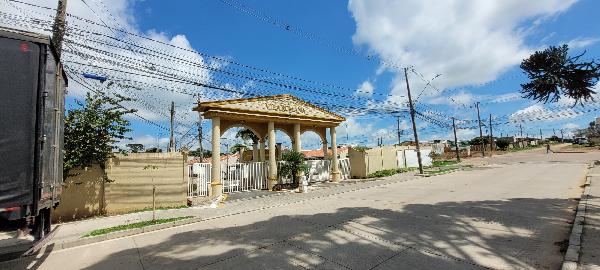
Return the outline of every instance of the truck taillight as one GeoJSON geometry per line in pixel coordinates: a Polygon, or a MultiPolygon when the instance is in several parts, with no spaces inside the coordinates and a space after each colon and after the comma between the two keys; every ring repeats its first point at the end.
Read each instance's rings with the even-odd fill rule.
{"type": "Polygon", "coordinates": [[[29,52],[31,51],[29,47],[28,43],[24,42],[22,42],[19,47],[21,48],[19,49],[23,52],[29,52]]]}
{"type": "Polygon", "coordinates": [[[9,207],[7,208],[0,208],[0,212],[9,212],[16,211],[20,210],[20,207],[9,207]]]}

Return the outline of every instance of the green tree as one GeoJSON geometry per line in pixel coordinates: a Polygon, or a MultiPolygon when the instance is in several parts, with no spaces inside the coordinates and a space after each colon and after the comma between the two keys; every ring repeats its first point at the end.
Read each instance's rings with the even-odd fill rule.
{"type": "MultiPolygon", "coordinates": [[[[197,150],[193,150],[188,153],[192,156],[199,157],[200,157],[200,148],[195,149],[197,150]]],[[[209,150],[203,149],[203,155],[201,155],[205,158],[211,157],[212,156],[212,152],[209,150]]]]}
{"type": "Polygon", "coordinates": [[[293,150],[282,153],[282,161],[285,161],[281,165],[279,169],[279,173],[284,177],[288,177],[293,180],[293,185],[298,187],[299,181],[299,177],[295,176],[301,176],[302,173],[306,173],[308,167],[305,161],[305,157],[303,153],[293,150]]]}
{"type": "Polygon", "coordinates": [[[503,150],[507,150],[509,146],[510,142],[508,139],[499,139],[496,141],[496,145],[499,149],[503,150]]]}
{"type": "Polygon", "coordinates": [[[123,108],[120,104],[122,102],[131,101],[131,99],[117,94],[110,96],[100,93],[91,94],[87,93],[84,103],[78,101],[79,108],[69,110],[65,118],[64,135],[64,165],[63,169],[65,179],[69,174],[70,170],[77,167],[85,167],[95,164],[99,164],[104,170],[104,165],[107,160],[112,157],[115,150],[122,152],[115,144],[121,140],[130,139],[125,135],[132,130],[129,129],[129,121],[123,117],[127,114],[135,112],[135,110],[127,109],[123,108]]]}
{"type": "Polygon", "coordinates": [[[236,133],[235,138],[240,138],[245,141],[251,141],[254,143],[252,144],[257,144],[259,140],[258,136],[254,134],[251,130],[246,128],[247,129],[241,129],[236,133]]]}
{"type": "Polygon", "coordinates": [[[126,146],[129,150],[129,151],[133,153],[137,153],[144,152],[144,145],[142,144],[127,144],[126,146]]]}
{"type": "Polygon", "coordinates": [[[531,81],[522,85],[521,93],[527,98],[543,102],[557,102],[562,95],[575,99],[575,103],[592,100],[595,93],[592,89],[597,84],[600,77],[600,64],[593,60],[585,62],[579,60],[585,53],[569,58],[568,51],[569,49],[567,45],[558,47],[552,46],[542,51],[537,51],[528,58],[522,61],[520,67],[531,81]]]}
{"type": "Polygon", "coordinates": [[[476,137],[472,138],[469,142],[470,145],[481,145],[482,143],[482,139],[484,143],[487,143],[487,137],[482,137],[484,138],[479,137],[476,137]]]}
{"type": "Polygon", "coordinates": [[[559,136],[554,135],[549,138],[547,139],[550,141],[557,142],[561,140],[561,138],[557,137],[559,136]]]}
{"type": "Polygon", "coordinates": [[[230,148],[230,150],[232,153],[236,153],[241,152],[242,149],[247,149],[247,146],[243,144],[238,143],[236,144],[230,148]]]}

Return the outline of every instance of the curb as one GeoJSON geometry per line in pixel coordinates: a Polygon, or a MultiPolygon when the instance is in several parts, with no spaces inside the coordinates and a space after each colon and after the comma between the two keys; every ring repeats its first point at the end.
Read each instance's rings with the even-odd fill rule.
{"type": "Polygon", "coordinates": [[[456,168],[458,169],[454,169],[441,172],[433,174],[416,174],[416,176],[426,177],[430,177],[440,175],[447,174],[463,170],[460,168],[456,168]]]}
{"type": "Polygon", "coordinates": [[[102,235],[90,237],[81,238],[74,240],[66,240],[61,242],[48,244],[48,246],[52,246],[52,250],[58,250],[71,248],[79,246],[86,245],[129,236],[138,235],[143,233],[165,229],[175,227],[186,225],[199,222],[204,221],[204,219],[197,217],[166,223],[146,226],[146,227],[130,229],[126,230],[113,232],[102,235]]]}
{"type": "MultiPolygon", "coordinates": [[[[587,201],[589,194],[590,190],[591,180],[592,174],[586,174],[586,180],[584,184],[584,190],[582,194],[579,202],[576,209],[576,213],[570,235],[568,248],[565,254],[564,259],[561,270],[575,270],[578,268],[580,255],[581,255],[581,246],[583,229],[586,215],[587,201]]],[[[595,167],[595,162],[592,162],[588,167],[588,169],[595,167]]]]}

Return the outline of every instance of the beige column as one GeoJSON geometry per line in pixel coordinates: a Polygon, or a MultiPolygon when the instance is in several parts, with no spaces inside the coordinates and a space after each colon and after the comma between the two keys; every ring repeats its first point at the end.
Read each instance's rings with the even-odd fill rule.
{"type": "Polygon", "coordinates": [[[340,176],[338,160],[337,154],[336,133],[335,127],[330,127],[331,146],[332,150],[331,165],[331,181],[334,182],[339,182],[340,180],[340,176]]]}
{"type": "Polygon", "coordinates": [[[252,158],[252,162],[257,162],[258,160],[258,142],[256,143],[254,143],[253,146],[252,158]]]}
{"type": "MultiPolygon", "coordinates": [[[[293,127],[293,137],[294,135],[293,149],[294,151],[301,152],[301,138],[300,140],[301,133],[300,124],[296,123],[293,127]]],[[[301,192],[305,192],[305,190],[303,190],[303,187],[301,181],[302,173],[300,172],[294,177],[296,177],[296,181],[295,182],[299,184],[299,191],[301,192]]]]}
{"type": "Polygon", "coordinates": [[[211,188],[209,191],[211,197],[216,197],[221,195],[222,193],[221,170],[220,161],[220,118],[215,116],[212,120],[212,157],[211,180],[211,188]]]}
{"type": "Polygon", "coordinates": [[[259,140],[260,150],[259,155],[261,163],[262,162],[266,161],[265,154],[265,143],[264,138],[259,140]]]}
{"type": "Polygon", "coordinates": [[[275,147],[276,149],[275,140],[275,133],[274,122],[270,121],[272,122],[268,122],[268,135],[269,167],[269,172],[268,187],[271,191],[273,187],[277,182],[277,165],[276,154],[275,147]]]}
{"type": "Polygon", "coordinates": [[[294,124],[294,142],[293,149],[298,152],[301,152],[301,142],[300,138],[301,134],[300,128],[300,124],[294,124]]]}

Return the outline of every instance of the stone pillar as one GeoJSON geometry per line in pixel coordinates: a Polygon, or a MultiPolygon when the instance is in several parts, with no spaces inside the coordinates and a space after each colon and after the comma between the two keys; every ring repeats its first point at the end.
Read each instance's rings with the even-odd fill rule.
{"type": "Polygon", "coordinates": [[[211,180],[211,188],[209,191],[211,197],[216,197],[221,195],[222,193],[221,170],[220,161],[220,118],[215,116],[212,120],[212,157],[211,180]]]}
{"type": "Polygon", "coordinates": [[[258,142],[257,142],[253,144],[252,161],[253,162],[257,162],[259,157],[258,156],[258,142]]]}
{"type": "Polygon", "coordinates": [[[293,150],[298,151],[296,152],[301,152],[301,142],[300,138],[301,134],[300,128],[300,124],[294,124],[294,141],[293,150]]]}
{"type": "Polygon", "coordinates": [[[264,138],[259,140],[260,150],[259,154],[260,160],[260,162],[262,162],[266,161],[265,154],[265,143],[264,138]]]}
{"type": "Polygon", "coordinates": [[[332,150],[331,165],[331,181],[334,182],[339,182],[340,180],[340,176],[338,159],[337,154],[336,133],[335,127],[330,127],[331,146],[332,150]]]}
{"type": "Polygon", "coordinates": [[[323,148],[324,160],[326,160],[328,155],[328,143],[325,139],[325,142],[324,140],[322,146],[323,148]]]}
{"type": "Polygon", "coordinates": [[[268,124],[268,135],[269,167],[269,172],[268,187],[271,191],[273,187],[277,182],[277,164],[275,148],[276,148],[275,139],[275,133],[274,122],[270,121],[268,124]]]}
{"type": "MultiPolygon", "coordinates": [[[[301,133],[300,124],[294,124],[293,129],[293,134],[294,138],[293,145],[293,150],[299,152],[301,152],[301,137],[300,139],[301,133]]],[[[305,192],[302,181],[303,172],[299,172],[295,177],[296,177],[296,181],[299,185],[299,192],[305,192]]]]}

